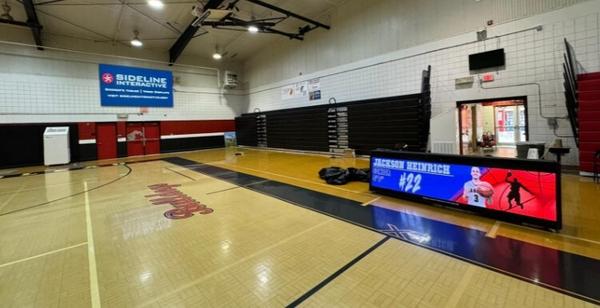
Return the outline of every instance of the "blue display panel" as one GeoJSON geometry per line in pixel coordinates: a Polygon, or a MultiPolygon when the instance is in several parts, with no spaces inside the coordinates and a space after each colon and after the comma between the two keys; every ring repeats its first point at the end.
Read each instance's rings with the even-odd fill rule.
{"type": "Polygon", "coordinates": [[[143,107],[173,107],[173,77],[170,71],[157,70],[140,68],[113,65],[99,64],[99,75],[101,106],[143,107]]]}
{"type": "Polygon", "coordinates": [[[463,158],[459,156],[438,156],[430,154],[404,154],[400,152],[394,155],[371,156],[371,189],[393,192],[403,196],[414,197],[427,200],[439,201],[466,209],[476,210],[481,212],[496,213],[506,216],[521,217],[555,227],[561,224],[559,207],[560,197],[558,185],[560,177],[551,162],[547,171],[541,171],[540,167],[547,166],[548,162],[542,162],[542,166],[532,162],[514,160],[480,159],[463,158]],[[519,162],[510,167],[512,161],[519,162]],[[508,163],[509,167],[501,166],[508,163]],[[527,166],[533,164],[533,169],[527,166]]]}

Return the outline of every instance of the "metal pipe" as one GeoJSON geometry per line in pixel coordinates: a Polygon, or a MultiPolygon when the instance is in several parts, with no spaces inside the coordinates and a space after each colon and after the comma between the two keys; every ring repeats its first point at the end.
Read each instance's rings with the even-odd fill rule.
{"type": "Polygon", "coordinates": [[[541,117],[545,119],[568,119],[568,116],[557,117],[555,116],[547,116],[543,115],[542,110],[541,89],[541,85],[538,83],[533,82],[531,83],[525,83],[510,85],[501,86],[489,87],[484,87],[481,79],[479,79],[480,88],[483,89],[492,89],[509,88],[521,86],[530,86],[534,85],[537,86],[538,90],[538,106],[540,118],[541,117]]]}

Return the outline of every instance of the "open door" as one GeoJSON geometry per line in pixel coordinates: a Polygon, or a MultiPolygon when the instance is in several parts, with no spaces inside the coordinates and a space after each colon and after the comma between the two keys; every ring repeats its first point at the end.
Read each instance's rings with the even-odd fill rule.
{"type": "Polygon", "coordinates": [[[527,97],[514,97],[512,98],[503,98],[458,102],[459,120],[460,151],[461,155],[481,155],[499,157],[516,157],[517,153],[516,149],[517,143],[528,141],[527,112],[527,97]]]}

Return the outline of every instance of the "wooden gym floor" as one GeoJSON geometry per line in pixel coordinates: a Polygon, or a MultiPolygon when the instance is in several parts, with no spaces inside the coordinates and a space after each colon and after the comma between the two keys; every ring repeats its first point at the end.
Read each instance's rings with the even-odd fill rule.
{"type": "Polygon", "coordinates": [[[341,187],[325,185],[317,177],[318,170],[325,166],[368,167],[368,160],[249,149],[230,148],[110,161],[87,163],[81,168],[38,173],[43,167],[25,168],[12,172],[25,175],[0,177],[0,307],[207,307],[288,306],[327,307],[331,306],[420,307],[591,307],[600,303],[600,288],[595,280],[600,277],[600,216],[600,185],[574,175],[563,175],[563,202],[564,228],[559,234],[503,223],[451,210],[412,203],[371,194],[366,183],[351,183],[341,187]],[[171,198],[170,193],[196,200],[188,209],[196,210],[190,218],[167,219],[175,207],[157,199],[171,198]],[[477,253],[486,249],[497,249],[505,255],[477,253]],[[160,193],[157,184],[178,185],[160,193]],[[467,241],[475,251],[465,252],[467,241]]]}

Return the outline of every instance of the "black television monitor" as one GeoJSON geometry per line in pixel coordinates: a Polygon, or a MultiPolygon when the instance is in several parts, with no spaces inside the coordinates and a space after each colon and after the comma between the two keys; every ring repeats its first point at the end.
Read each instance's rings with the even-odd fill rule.
{"type": "Polygon", "coordinates": [[[505,57],[504,48],[475,54],[469,55],[469,66],[470,70],[479,70],[489,68],[500,67],[505,65],[505,57]]]}

